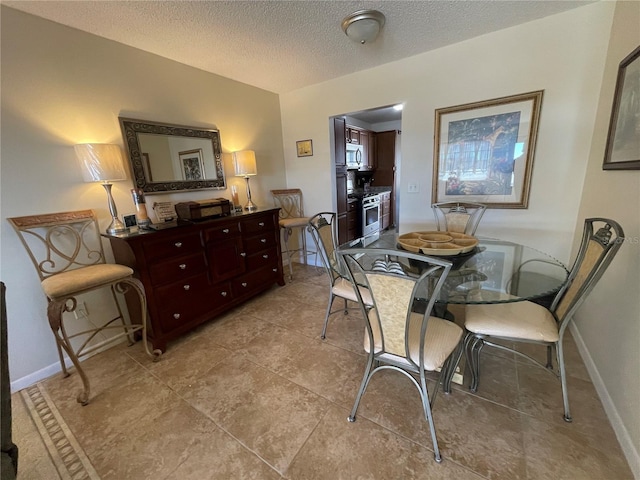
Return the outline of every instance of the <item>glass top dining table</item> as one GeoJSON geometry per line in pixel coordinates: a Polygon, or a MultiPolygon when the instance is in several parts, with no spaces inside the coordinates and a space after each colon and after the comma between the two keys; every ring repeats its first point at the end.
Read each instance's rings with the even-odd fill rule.
{"type": "MultiPolygon", "coordinates": [[[[479,243],[471,252],[455,255],[438,257],[452,261],[452,268],[436,301],[439,305],[454,304],[470,304],[505,303],[529,300],[549,306],[554,296],[560,289],[567,278],[569,272],[564,264],[551,256],[533,248],[514,242],[477,236],[479,243]]],[[[380,235],[380,239],[366,246],[374,254],[374,249],[403,250],[398,241],[398,235],[391,231],[380,235]]],[[[363,246],[359,241],[339,246],[339,250],[343,250],[363,246]]]]}

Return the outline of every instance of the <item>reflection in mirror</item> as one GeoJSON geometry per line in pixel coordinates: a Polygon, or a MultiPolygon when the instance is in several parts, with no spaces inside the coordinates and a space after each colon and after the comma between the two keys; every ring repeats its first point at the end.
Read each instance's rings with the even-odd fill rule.
{"type": "Polygon", "coordinates": [[[197,189],[221,189],[226,188],[222,163],[219,131],[212,129],[206,129],[159,123],[151,123],[146,121],[124,118],[119,118],[129,158],[132,174],[136,187],[149,194],[167,192],[173,192],[197,189]]]}

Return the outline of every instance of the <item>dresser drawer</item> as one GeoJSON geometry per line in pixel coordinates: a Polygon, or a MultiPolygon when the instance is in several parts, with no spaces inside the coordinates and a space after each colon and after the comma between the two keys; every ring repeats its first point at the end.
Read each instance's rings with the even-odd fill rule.
{"type": "Polygon", "coordinates": [[[188,325],[195,321],[198,317],[211,309],[209,302],[210,295],[206,293],[202,292],[188,300],[176,301],[172,302],[168,307],[159,310],[160,323],[164,331],[170,331],[183,325],[188,325]]]}
{"type": "Polygon", "coordinates": [[[240,235],[240,224],[237,222],[232,222],[227,224],[213,228],[208,228],[205,232],[205,241],[208,242],[214,241],[218,241],[233,237],[236,237],[240,235]]]}
{"type": "Polygon", "coordinates": [[[271,265],[276,266],[278,257],[276,248],[271,248],[271,249],[255,254],[247,256],[247,266],[249,271],[255,270],[264,266],[271,265]]]}
{"type": "Polygon", "coordinates": [[[275,231],[275,226],[273,222],[272,216],[264,215],[257,218],[244,219],[241,223],[241,227],[242,231],[245,235],[249,234],[249,235],[257,233],[270,231],[271,232],[275,231]]]}
{"type": "Polygon", "coordinates": [[[263,289],[266,285],[270,285],[278,276],[278,270],[277,265],[274,264],[273,266],[262,268],[242,276],[233,280],[232,286],[234,295],[237,296],[243,296],[258,290],[263,289]]]}
{"type": "Polygon", "coordinates": [[[157,285],[169,282],[174,282],[206,271],[206,266],[203,252],[190,255],[171,259],[151,265],[149,269],[152,284],[157,285]]]}
{"type": "Polygon", "coordinates": [[[143,243],[143,248],[145,257],[149,263],[155,260],[191,253],[202,250],[202,245],[199,232],[196,231],[178,236],[174,235],[170,236],[162,236],[163,238],[151,240],[143,243]]]}
{"type": "Polygon", "coordinates": [[[266,232],[262,235],[254,236],[247,238],[244,241],[245,248],[247,255],[267,249],[272,248],[276,245],[276,239],[275,235],[273,231],[269,232],[266,232]]]}
{"type": "Polygon", "coordinates": [[[206,291],[209,287],[209,281],[206,273],[202,273],[197,275],[188,277],[167,285],[159,287],[155,290],[156,301],[161,309],[170,308],[177,302],[187,301],[190,302],[195,301],[199,295],[206,291]]]}

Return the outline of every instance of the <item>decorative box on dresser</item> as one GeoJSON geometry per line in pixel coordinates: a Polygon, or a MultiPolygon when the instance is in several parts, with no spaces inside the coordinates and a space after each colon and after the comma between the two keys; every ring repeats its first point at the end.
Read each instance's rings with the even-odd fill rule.
{"type": "MultiPolygon", "coordinates": [[[[275,283],[284,285],[278,218],[279,209],[275,208],[250,213],[238,214],[195,223],[181,224],[174,228],[152,231],[144,231],[116,236],[108,235],[116,262],[132,268],[145,287],[149,312],[153,347],[165,351],[168,342],[269,288],[275,283]]],[[[135,323],[141,319],[132,318],[135,323]]]]}

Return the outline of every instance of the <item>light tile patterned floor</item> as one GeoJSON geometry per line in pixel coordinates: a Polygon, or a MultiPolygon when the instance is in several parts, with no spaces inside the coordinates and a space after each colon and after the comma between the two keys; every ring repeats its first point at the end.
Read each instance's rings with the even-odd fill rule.
{"type": "MultiPolygon", "coordinates": [[[[161,361],[155,364],[145,357],[139,344],[130,347],[119,345],[84,362],[92,385],[91,403],[84,408],[75,402],[78,375],[67,378],[57,375],[41,383],[102,480],[172,479],[422,479],[633,479],[632,475],[571,338],[567,339],[569,381],[574,423],[566,424],[562,419],[562,404],[559,384],[552,376],[509,357],[484,353],[480,391],[474,395],[464,386],[456,386],[450,395],[439,394],[433,410],[443,461],[436,464],[417,392],[406,378],[388,371],[374,377],[362,401],[355,424],[346,421],[364,370],[362,319],[357,312],[333,317],[325,342],[319,338],[328,296],[328,280],[318,268],[295,265],[294,280],[283,287],[274,287],[263,295],[171,343],[161,361]]],[[[58,478],[18,393],[14,395],[14,437],[20,449],[20,480],[58,478]]]]}

